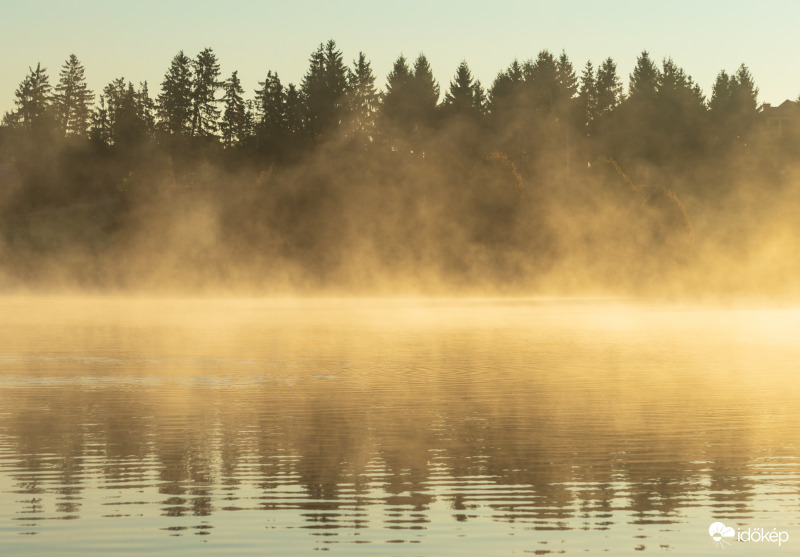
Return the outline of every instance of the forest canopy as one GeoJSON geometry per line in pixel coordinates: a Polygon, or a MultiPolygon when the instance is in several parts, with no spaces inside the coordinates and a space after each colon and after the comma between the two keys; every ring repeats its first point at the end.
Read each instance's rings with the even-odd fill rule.
{"type": "Polygon", "coordinates": [[[237,72],[224,73],[213,49],[174,55],[157,87],[120,76],[96,93],[88,89],[84,65],[71,53],[53,81],[41,65],[32,66],[14,93],[14,108],[4,115],[0,129],[0,290],[34,289],[395,293],[700,293],[797,294],[792,275],[800,269],[785,254],[798,247],[798,227],[788,209],[799,199],[800,103],[790,100],[777,107],[759,105],[756,81],[745,65],[720,71],[708,95],[673,59],[654,60],[643,50],[624,88],[615,60],[588,61],[577,71],[567,54],[543,50],[530,60],[514,60],[487,86],[474,77],[466,60],[454,69],[449,82],[439,83],[425,54],[397,57],[381,91],[364,52],[348,61],[332,39],[313,50],[301,83],[283,83],[276,71],[267,70],[255,91],[245,91],[237,72]]]}

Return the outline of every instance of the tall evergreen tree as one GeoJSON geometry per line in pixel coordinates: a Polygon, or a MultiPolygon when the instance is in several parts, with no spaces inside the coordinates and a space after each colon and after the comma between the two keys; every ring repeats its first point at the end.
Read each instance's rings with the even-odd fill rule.
{"type": "Polygon", "coordinates": [[[515,59],[508,69],[498,74],[489,90],[488,109],[496,123],[501,126],[506,125],[513,116],[512,115],[515,110],[521,102],[524,95],[522,90],[524,82],[523,66],[515,59]]]}
{"type": "Polygon", "coordinates": [[[99,130],[95,135],[104,138],[107,144],[123,148],[127,148],[140,142],[147,137],[147,124],[143,117],[144,112],[141,101],[141,91],[137,92],[132,84],[121,77],[114,80],[105,87],[101,95],[101,106],[106,113],[100,117],[104,129],[99,130]]]}
{"type": "Polygon", "coordinates": [[[526,85],[526,97],[532,109],[543,114],[551,114],[561,98],[558,67],[555,57],[548,50],[543,50],[538,55],[536,61],[527,61],[523,67],[524,80],[526,85]]]}
{"type": "Polygon", "coordinates": [[[5,114],[3,120],[4,124],[30,131],[38,131],[46,129],[52,121],[52,105],[51,88],[46,70],[38,63],[36,69],[29,68],[30,72],[19,86],[15,93],[15,101],[16,109],[5,114]]]}
{"type": "Polygon", "coordinates": [[[382,100],[382,108],[381,113],[385,122],[384,126],[390,130],[410,132],[414,125],[410,122],[413,104],[412,85],[413,75],[405,57],[401,54],[394,63],[391,71],[387,77],[387,84],[382,100]]]}
{"type": "Polygon", "coordinates": [[[290,83],[286,88],[285,101],[286,129],[291,136],[297,135],[302,132],[304,124],[304,108],[302,96],[298,88],[294,84],[290,83]]]}
{"type": "Polygon", "coordinates": [[[558,89],[556,105],[560,117],[566,117],[571,114],[574,109],[574,100],[578,92],[578,81],[573,66],[566,53],[563,50],[556,63],[556,80],[558,84],[558,89]]]}
{"type": "Polygon", "coordinates": [[[355,62],[353,68],[348,71],[348,101],[352,134],[360,136],[366,141],[370,141],[375,132],[375,120],[379,102],[379,95],[375,86],[375,77],[363,51],[355,62]]]}
{"type": "Polygon", "coordinates": [[[578,115],[577,120],[580,124],[581,129],[588,131],[590,123],[596,118],[597,112],[597,92],[596,81],[593,64],[588,60],[580,77],[580,83],[577,101],[578,109],[578,115]]]}
{"type": "Polygon", "coordinates": [[[712,88],[712,92],[709,102],[709,109],[713,120],[721,120],[727,117],[732,107],[733,90],[735,82],[724,69],[718,73],[712,88]]]}
{"type": "Polygon", "coordinates": [[[341,51],[337,50],[335,41],[330,40],[325,44],[321,44],[311,56],[309,69],[304,77],[301,87],[301,91],[307,108],[307,131],[313,137],[323,137],[333,132],[341,123],[345,116],[347,85],[347,69],[344,64],[341,51]]]}
{"type": "Polygon", "coordinates": [[[218,100],[215,95],[221,84],[219,80],[220,72],[220,66],[212,49],[207,48],[200,52],[193,62],[193,78],[191,97],[192,117],[191,132],[193,136],[205,137],[213,135],[217,130],[220,112],[217,106],[218,100]]]}
{"type": "Polygon", "coordinates": [[[483,106],[482,107],[483,95],[481,89],[480,84],[474,80],[466,61],[462,61],[458,67],[454,78],[451,82],[443,103],[443,109],[448,117],[460,116],[458,117],[476,118],[482,114],[483,106]]]}
{"type": "Polygon", "coordinates": [[[619,106],[622,100],[623,89],[622,84],[617,74],[616,64],[610,56],[602,63],[598,69],[595,83],[597,99],[596,111],[598,116],[606,115],[610,113],[619,106]]]}
{"type": "Polygon", "coordinates": [[[753,78],[748,68],[742,63],[733,78],[733,85],[732,98],[737,114],[742,120],[744,125],[748,127],[752,125],[757,113],[758,99],[759,90],[756,86],[753,78]]]}
{"type": "Polygon", "coordinates": [[[716,141],[724,145],[733,140],[737,140],[741,143],[746,143],[747,138],[751,131],[757,116],[757,102],[758,90],[747,67],[743,63],[734,75],[730,76],[724,70],[719,73],[712,88],[712,93],[708,105],[711,123],[716,141]]]}
{"type": "Polygon", "coordinates": [[[224,95],[222,101],[224,105],[224,110],[220,124],[220,128],[223,145],[227,148],[240,144],[246,139],[246,122],[245,103],[243,97],[244,91],[239,80],[237,71],[234,71],[231,76],[223,85],[224,95]]]}
{"type": "MultiPolygon", "coordinates": [[[[287,119],[286,92],[277,73],[269,71],[264,82],[259,82],[260,88],[256,90],[256,137],[261,150],[274,153],[280,149],[289,134],[287,119]]],[[[302,112],[298,115],[302,118],[302,112]]]]}
{"type": "Polygon", "coordinates": [[[436,110],[439,100],[440,92],[440,88],[438,83],[435,79],[430,65],[425,55],[421,53],[415,60],[411,87],[413,99],[411,101],[413,105],[415,113],[413,117],[415,127],[429,127],[435,125],[436,110]]]}
{"type": "Polygon", "coordinates": [[[147,81],[141,82],[136,94],[136,104],[138,113],[137,116],[141,123],[144,134],[148,137],[152,137],[155,131],[155,118],[156,106],[154,101],[150,96],[147,81]]]}
{"type": "Polygon", "coordinates": [[[186,136],[190,134],[192,129],[192,110],[193,106],[192,89],[192,62],[181,50],[173,59],[161,85],[161,92],[158,97],[157,110],[161,128],[166,132],[174,136],[186,136]]]}
{"type": "Polygon", "coordinates": [[[639,102],[640,99],[647,99],[652,100],[655,95],[659,76],[659,71],[657,67],[650,58],[648,51],[643,51],[637,59],[636,65],[629,79],[629,90],[628,97],[631,102],[639,102]]]}
{"type": "Polygon", "coordinates": [[[89,90],[86,83],[84,67],[80,63],[75,55],[71,54],[63,66],[59,76],[59,83],[55,86],[54,105],[56,120],[66,136],[86,136],[91,117],[91,107],[94,96],[93,92],[89,90]]]}

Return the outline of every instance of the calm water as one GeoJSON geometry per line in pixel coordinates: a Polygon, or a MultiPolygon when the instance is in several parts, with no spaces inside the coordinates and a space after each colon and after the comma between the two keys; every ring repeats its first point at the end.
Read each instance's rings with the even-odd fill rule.
{"type": "Polygon", "coordinates": [[[9,555],[215,554],[290,555],[322,550],[348,555],[496,555],[670,552],[681,555],[800,553],[800,311],[688,308],[580,301],[201,301],[85,299],[4,300],[0,300],[0,554],[9,555]],[[724,549],[716,548],[708,527],[717,520],[739,531],[756,528],[787,533],[787,543],[729,541],[724,549]]]}

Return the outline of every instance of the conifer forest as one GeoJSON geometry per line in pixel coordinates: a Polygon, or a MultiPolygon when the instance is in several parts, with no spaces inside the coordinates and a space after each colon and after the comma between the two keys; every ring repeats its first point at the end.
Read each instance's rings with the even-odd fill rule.
{"type": "Polygon", "coordinates": [[[800,191],[800,98],[774,106],[759,103],[757,83],[746,65],[719,71],[711,91],[705,91],[672,59],[657,60],[641,51],[630,76],[621,76],[611,57],[575,65],[565,52],[542,51],[530,59],[511,61],[490,84],[475,79],[466,60],[452,69],[434,68],[424,54],[397,57],[388,76],[376,76],[365,53],[345,56],[332,39],[312,51],[301,83],[284,83],[275,71],[266,70],[256,90],[245,90],[237,71],[223,72],[214,50],[175,54],[157,85],[119,76],[100,91],[89,90],[84,66],[73,53],[56,72],[35,63],[15,91],[0,92],[14,101],[0,124],[0,288],[7,291],[56,289],[101,291],[419,294],[459,293],[704,295],[708,293],[796,295],[800,222],[795,216],[800,191]]]}

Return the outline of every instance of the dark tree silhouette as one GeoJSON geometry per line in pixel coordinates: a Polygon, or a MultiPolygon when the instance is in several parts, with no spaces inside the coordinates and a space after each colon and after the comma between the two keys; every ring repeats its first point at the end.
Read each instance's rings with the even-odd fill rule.
{"type": "Polygon", "coordinates": [[[637,59],[636,65],[632,73],[629,78],[629,87],[628,100],[632,103],[651,102],[655,95],[659,76],[659,71],[657,67],[651,60],[647,51],[643,51],[637,59]]]}
{"type": "Polygon", "coordinates": [[[215,95],[221,85],[219,81],[220,69],[216,56],[209,47],[200,52],[193,62],[193,77],[191,95],[191,135],[205,137],[214,135],[217,131],[220,112],[217,106],[218,100],[215,95]]]}
{"type": "Polygon", "coordinates": [[[475,119],[482,115],[484,107],[484,96],[480,83],[474,80],[466,61],[462,61],[458,68],[446,94],[443,104],[443,109],[448,118],[457,117],[475,119]]]}
{"type": "Polygon", "coordinates": [[[412,85],[413,109],[413,119],[415,127],[430,127],[435,126],[436,110],[439,100],[440,92],[440,88],[434,76],[430,65],[425,55],[421,53],[415,61],[413,69],[412,85]]]}
{"type": "Polygon", "coordinates": [[[173,59],[161,85],[161,92],[158,97],[157,110],[161,129],[168,134],[175,136],[186,136],[191,133],[193,109],[192,96],[192,65],[191,61],[181,50],[173,59]]]}
{"type": "Polygon", "coordinates": [[[597,98],[596,111],[597,116],[601,117],[607,115],[616,109],[622,101],[623,97],[623,89],[622,84],[617,74],[616,64],[610,57],[603,61],[598,69],[595,84],[597,98]]]}
{"type": "Polygon", "coordinates": [[[348,70],[348,106],[350,122],[350,135],[357,138],[363,145],[374,140],[376,120],[380,97],[375,85],[375,77],[365,55],[361,52],[352,69],[348,70]]]}
{"type": "Polygon", "coordinates": [[[37,64],[36,69],[29,68],[30,72],[19,86],[15,93],[15,101],[16,109],[4,115],[3,123],[11,127],[20,128],[27,131],[40,131],[50,126],[52,122],[52,108],[51,87],[46,69],[37,64]]]}
{"type": "Polygon", "coordinates": [[[382,103],[382,115],[385,121],[384,128],[393,134],[400,132],[409,133],[413,128],[411,117],[413,108],[412,81],[413,75],[405,57],[401,54],[394,63],[391,71],[387,77],[387,83],[382,103]]]}
{"type": "Polygon", "coordinates": [[[310,137],[320,140],[332,134],[342,122],[346,115],[347,69],[344,64],[341,51],[337,50],[335,41],[330,40],[325,44],[320,44],[317,50],[311,55],[309,69],[303,79],[301,86],[301,93],[305,103],[307,115],[306,124],[306,131],[310,137]]]}
{"type": "Polygon", "coordinates": [[[578,96],[576,100],[577,111],[576,121],[584,134],[590,134],[590,126],[597,116],[597,111],[598,100],[596,79],[593,64],[588,60],[580,77],[580,82],[578,96]]]}
{"type": "Polygon", "coordinates": [[[89,90],[86,83],[84,67],[80,63],[75,55],[71,54],[63,66],[59,76],[59,81],[55,88],[54,103],[55,116],[58,124],[66,136],[74,136],[85,137],[90,123],[94,96],[93,92],[89,90]]]}
{"type": "Polygon", "coordinates": [[[243,143],[246,139],[247,135],[247,123],[245,107],[245,103],[243,97],[244,91],[239,80],[237,71],[234,71],[231,76],[223,85],[224,95],[222,101],[224,105],[224,110],[220,124],[220,128],[223,146],[229,148],[235,145],[243,143]]]}
{"type": "Polygon", "coordinates": [[[124,149],[140,143],[148,136],[147,109],[144,90],[140,89],[137,93],[133,84],[120,77],[107,85],[101,94],[101,108],[95,120],[96,129],[92,132],[93,137],[100,140],[109,145],[124,149]]]}

